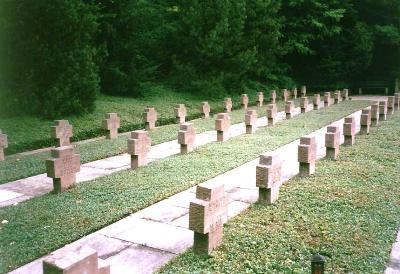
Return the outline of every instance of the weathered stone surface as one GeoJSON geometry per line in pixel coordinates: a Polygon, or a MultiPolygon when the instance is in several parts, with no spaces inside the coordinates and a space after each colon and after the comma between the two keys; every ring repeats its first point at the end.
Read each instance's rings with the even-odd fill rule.
{"type": "Polygon", "coordinates": [[[241,106],[243,109],[247,109],[248,105],[249,99],[247,94],[242,94],[241,97],[241,106]]]}
{"type": "Polygon", "coordinates": [[[367,109],[363,109],[361,114],[360,121],[360,134],[369,134],[371,122],[371,109],[365,108],[367,109]]]}
{"type": "Polygon", "coordinates": [[[337,159],[338,153],[339,155],[340,139],[341,139],[340,130],[338,126],[328,126],[327,129],[327,134],[326,132],[325,137],[326,157],[329,159],[333,159],[333,160],[337,159]]]}
{"type": "Polygon", "coordinates": [[[97,251],[91,248],[85,246],[77,251],[72,251],[67,248],[61,249],[54,252],[44,258],[43,263],[43,274],[110,274],[110,266],[102,260],[98,258],[97,251]]]}
{"type": "Polygon", "coordinates": [[[348,100],[349,98],[349,90],[348,89],[344,89],[342,92],[342,99],[344,100],[348,100]]]}
{"type": "Polygon", "coordinates": [[[371,105],[371,125],[373,126],[377,126],[379,123],[380,116],[379,113],[379,103],[377,102],[373,102],[371,105]]]}
{"type": "Polygon", "coordinates": [[[277,109],[276,104],[268,104],[267,107],[267,112],[268,126],[272,126],[276,124],[277,120],[277,109]]]}
{"type": "Polygon", "coordinates": [[[320,108],[320,94],[315,94],[313,98],[313,109],[315,110],[319,110],[320,108]]]}
{"type": "Polygon", "coordinates": [[[279,188],[281,184],[281,173],[282,163],[280,159],[278,154],[272,153],[267,153],[260,156],[259,164],[256,168],[256,185],[259,189],[259,202],[263,203],[270,204],[274,203],[278,198],[279,194],[279,188]]]}
{"type": "Polygon", "coordinates": [[[107,133],[106,138],[108,139],[112,139],[117,138],[118,134],[118,129],[120,126],[120,118],[119,118],[117,113],[108,113],[105,115],[105,119],[103,121],[103,128],[107,130],[107,133]]]}
{"type": "Polygon", "coordinates": [[[233,105],[231,98],[225,98],[224,103],[224,110],[226,113],[230,113],[232,109],[232,105],[233,105]]]}
{"type": "Polygon", "coordinates": [[[264,96],[263,92],[257,92],[256,97],[256,105],[259,107],[263,106],[264,100],[264,96]]]}
{"type": "Polygon", "coordinates": [[[215,128],[217,132],[217,141],[224,141],[228,140],[229,136],[230,118],[228,114],[226,113],[219,113],[217,116],[215,123],[215,128]]]}
{"type": "Polygon", "coordinates": [[[155,128],[155,124],[157,120],[157,113],[155,109],[156,108],[150,107],[146,108],[145,108],[143,115],[143,119],[145,124],[145,129],[147,130],[151,130],[155,128]]]}
{"type": "Polygon", "coordinates": [[[74,154],[74,150],[72,146],[65,146],[57,148],[51,150],[51,158],[46,160],[46,164],[47,176],[53,178],[53,188],[55,192],[61,192],[65,190],[75,184],[76,180],[76,174],[80,169],[80,157],[78,154],[74,154]]]}
{"type": "Polygon", "coordinates": [[[275,104],[276,102],[276,91],[274,90],[273,89],[270,93],[270,103],[275,104]]]}
{"type": "Polygon", "coordinates": [[[210,106],[208,102],[202,102],[200,108],[201,115],[203,119],[209,118],[210,108],[210,106]]]}
{"type": "Polygon", "coordinates": [[[185,119],[186,119],[187,112],[186,108],[184,104],[177,104],[174,108],[174,112],[176,119],[176,123],[182,124],[185,123],[185,119]]]}
{"type": "Polygon", "coordinates": [[[127,151],[131,156],[131,168],[133,169],[138,168],[138,167],[147,165],[148,160],[147,159],[147,155],[150,151],[151,147],[151,140],[149,136],[147,131],[142,130],[138,130],[136,131],[132,131],[131,134],[131,138],[128,139],[128,151],[127,151]]]}
{"type": "Polygon", "coordinates": [[[335,90],[334,97],[334,103],[336,104],[340,103],[342,99],[341,93],[338,89],[336,92],[335,90]]]}
{"type": "Polygon", "coordinates": [[[395,107],[395,96],[388,96],[387,99],[388,97],[387,106],[387,113],[388,115],[392,115],[394,113],[395,107]]]}
{"type": "Polygon", "coordinates": [[[343,128],[344,141],[344,145],[352,146],[355,142],[356,126],[354,117],[346,117],[344,121],[343,128]]]}
{"type": "Polygon", "coordinates": [[[251,134],[255,132],[256,130],[257,114],[256,110],[247,110],[246,115],[245,113],[245,118],[246,134],[251,134]]]}
{"type": "Polygon", "coordinates": [[[395,96],[394,101],[394,105],[396,110],[399,110],[400,108],[400,93],[394,93],[394,98],[395,96]]]}
{"type": "Polygon", "coordinates": [[[303,113],[307,112],[308,104],[308,97],[301,97],[300,102],[301,113],[303,113]]]}
{"type": "Polygon", "coordinates": [[[296,87],[294,87],[292,91],[292,95],[294,99],[298,99],[297,98],[298,91],[296,87]]]}
{"type": "Polygon", "coordinates": [[[300,144],[298,147],[298,161],[300,165],[299,174],[302,177],[311,175],[315,172],[315,168],[316,156],[317,146],[316,141],[314,136],[305,136],[300,138],[300,144]]]}
{"type": "Polygon", "coordinates": [[[379,120],[384,121],[388,120],[387,119],[387,101],[380,101],[379,104],[379,120]]]}
{"type": "Polygon", "coordinates": [[[293,117],[295,109],[294,101],[287,101],[285,105],[286,120],[287,119],[291,119],[293,117]]]}
{"type": "Polygon", "coordinates": [[[223,224],[226,223],[228,216],[228,204],[229,198],[225,193],[223,184],[215,186],[208,186],[205,184],[201,184],[197,187],[196,194],[196,200],[190,203],[189,212],[189,229],[194,230],[194,240],[193,249],[194,253],[202,255],[208,254],[220,244],[222,240],[223,228],[223,224]]]}
{"type": "MultiPolygon", "coordinates": [[[[283,98],[285,102],[289,100],[290,98],[290,93],[287,89],[283,89],[282,92],[283,98]]],[[[276,103],[275,101],[274,103],[276,103]]]]}
{"type": "Polygon", "coordinates": [[[301,89],[301,95],[302,97],[306,97],[307,89],[306,91],[306,86],[302,86],[301,89]]]}
{"type": "Polygon", "coordinates": [[[67,120],[55,120],[55,125],[51,127],[51,134],[53,138],[57,139],[58,143],[57,142],[57,147],[68,146],[72,143],[70,143],[70,139],[73,135],[73,129],[72,127],[67,120]]]}
{"type": "Polygon", "coordinates": [[[186,154],[193,151],[196,137],[196,132],[193,123],[186,123],[180,125],[180,130],[178,133],[178,143],[180,144],[181,148],[181,154],[186,154]]]}
{"type": "Polygon", "coordinates": [[[329,107],[331,104],[331,96],[330,92],[324,92],[324,107],[329,107]]]}
{"type": "Polygon", "coordinates": [[[0,131],[0,161],[4,161],[5,159],[4,149],[8,147],[8,138],[6,134],[3,134],[1,130],[0,131]]]}

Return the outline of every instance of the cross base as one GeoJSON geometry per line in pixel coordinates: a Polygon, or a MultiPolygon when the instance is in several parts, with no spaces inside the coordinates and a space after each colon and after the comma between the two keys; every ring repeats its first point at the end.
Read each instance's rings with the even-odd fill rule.
{"type": "Polygon", "coordinates": [[[76,174],[70,174],[72,175],[65,176],[61,178],[53,178],[53,192],[55,193],[59,193],[64,191],[74,185],[76,181],[76,174]]]}
{"type": "Polygon", "coordinates": [[[286,119],[291,119],[293,117],[292,113],[286,113],[286,119]]]}
{"type": "Polygon", "coordinates": [[[246,125],[246,134],[251,134],[255,133],[256,129],[255,130],[255,126],[251,125],[246,125]]]}
{"type": "Polygon", "coordinates": [[[181,144],[180,149],[181,154],[187,154],[193,151],[194,149],[193,145],[181,144]]]}
{"type": "Polygon", "coordinates": [[[194,237],[193,252],[198,255],[209,255],[215,248],[219,246],[222,241],[223,231],[223,224],[221,223],[212,228],[212,229],[209,233],[205,234],[197,233],[199,232],[194,232],[194,237]]]}
{"type": "Polygon", "coordinates": [[[370,128],[370,126],[368,125],[361,125],[360,130],[360,134],[362,135],[369,134],[370,128]]]}
{"type": "Polygon", "coordinates": [[[274,126],[276,123],[276,118],[272,118],[268,117],[268,126],[274,126]]]}
{"type": "Polygon", "coordinates": [[[338,156],[339,152],[339,147],[337,148],[333,148],[327,147],[326,150],[326,158],[332,160],[336,160],[338,156]]]}
{"type": "Polygon", "coordinates": [[[315,173],[315,162],[311,163],[304,163],[300,162],[299,171],[299,176],[302,177],[306,177],[311,175],[315,173]]]}
{"type": "Polygon", "coordinates": [[[145,122],[145,128],[147,131],[155,129],[155,122],[145,122]]]}
{"type": "Polygon", "coordinates": [[[344,138],[344,145],[347,146],[353,146],[355,143],[355,136],[353,135],[345,135],[344,138]]]}
{"type": "Polygon", "coordinates": [[[217,141],[221,141],[221,142],[225,141],[229,139],[228,132],[224,131],[217,131],[217,141]]]}
{"type": "Polygon", "coordinates": [[[147,154],[143,155],[131,155],[131,169],[135,169],[139,167],[147,165],[147,154]]]}
{"type": "Polygon", "coordinates": [[[278,200],[279,196],[279,187],[277,186],[275,186],[271,188],[259,188],[259,195],[258,202],[264,204],[270,205],[274,203],[278,200]]]}

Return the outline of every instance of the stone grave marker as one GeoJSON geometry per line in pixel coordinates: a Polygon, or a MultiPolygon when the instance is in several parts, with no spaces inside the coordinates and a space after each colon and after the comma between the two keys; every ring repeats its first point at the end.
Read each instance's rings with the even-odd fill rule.
{"type": "Polygon", "coordinates": [[[270,93],[270,103],[274,104],[275,102],[276,104],[276,91],[274,90],[273,89],[270,93]]]}
{"type": "Polygon", "coordinates": [[[217,116],[215,123],[215,128],[217,132],[217,141],[225,141],[229,139],[229,135],[230,119],[229,115],[226,113],[219,113],[217,116]]]}
{"type": "Polygon", "coordinates": [[[342,98],[341,94],[339,90],[337,90],[336,92],[335,90],[334,97],[334,102],[335,104],[339,104],[341,102],[342,98]]]}
{"type": "Polygon", "coordinates": [[[131,134],[131,138],[129,138],[127,142],[128,144],[128,148],[127,153],[131,155],[131,169],[135,169],[139,167],[147,165],[147,154],[150,152],[151,148],[151,140],[147,131],[142,130],[138,130],[136,131],[132,131],[131,134]]]}
{"type": "Polygon", "coordinates": [[[74,250],[66,248],[61,249],[54,252],[45,257],[42,263],[43,274],[110,274],[110,267],[108,263],[98,257],[97,251],[87,246],[84,246],[78,250],[74,250]]]}
{"type": "Polygon", "coordinates": [[[264,99],[264,95],[263,92],[257,92],[256,97],[256,105],[259,107],[263,106],[264,99]]]}
{"type": "Polygon", "coordinates": [[[0,161],[4,161],[5,159],[4,149],[8,147],[8,138],[6,134],[3,134],[1,130],[0,131],[0,161]]]}
{"type": "Polygon", "coordinates": [[[299,176],[303,177],[308,176],[309,176],[315,173],[315,166],[316,158],[317,146],[315,136],[304,136],[300,138],[300,144],[298,147],[298,161],[300,166],[299,169],[299,176]]]}
{"type": "Polygon", "coordinates": [[[302,97],[306,97],[306,92],[307,94],[306,87],[307,86],[302,86],[301,89],[301,93],[302,97]]]}
{"type": "Polygon", "coordinates": [[[287,89],[283,89],[282,91],[284,102],[287,102],[290,98],[290,94],[288,90],[287,89]]]}
{"type": "Polygon", "coordinates": [[[226,113],[230,113],[232,109],[232,105],[233,105],[231,98],[225,98],[224,103],[224,110],[226,113]]]}
{"type": "Polygon", "coordinates": [[[120,126],[120,118],[119,118],[117,113],[108,113],[105,115],[105,119],[103,121],[103,128],[108,131],[107,132],[106,138],[108,139],[112,139],[117,138],[118,134],[118,129],[120,126]]]}
{"type": "Polygon", "coordinates": [[[363,90],[364,89],[360,88],[358,90],[359,95],[362,95],[363,94],[363,90]]]}
{"type": "Polygon", "coordinates": [[[72,143],[70,143],[70,139],[73,135],[73,130],[72,125],[69,124],[68,120],[55,120],[55,125],[51,127],[51,136],[56,139],[58,140],[57,146],[60,147],[64,146],[68,146],[72,143]]]}
{"type": "Polygon", "coordinates": [[[380,115],[379,114],[379,103],[377,102],[373,102],[371,105],[371,126],[378,126],[379,122],[380,115]]]}
{"type": "Polygon", "coordinates": [[[307,112],[308,104],[308,97],[301,97],[300,104],[301,109],[301,113],[305,113],[307,112]]]}
{"type": "Polygon", "coordinates": [[[371,110],[368,108],[364,108],[366,109],[363,109],[361,114],[360,121],[360,134],[369,134],[371,122],[371,110]]]}
{"type": "Polygon", "coordinates": [[[228,204],[229,198],[225,193],[223,184],[215,186],[204,183],[197,186],[196,191],[196,199],[194,202],[190,202],[189,211],[189,229],[194,231],[194,236],[193,253],[200,255],[209,255],[213,250],[219,246],[222,241],[223,231],[223,224],[227,222],[228,214],[228,204]]]}
{"type": "Polygon", "coordinates": [[[388,96],[387,99],[388,97],[387,106],[387,114],[389,115],[393,115],[395,107],[395,97],[393,96],[388,96]]]}
{"type": "Polygon", "coordinates": [[[242,94],[241,97],[241,108],[243,109],[247,109],[248,105],[249,99],[247,94],[242,94]]]}
{"type": "Polygon", "coordinates": [[[176,119],[176,123],[180,124],[185,123],[185,119],[186,119],[187,112],[186,108],[184,104],[177,104],[174,108],[174,112],[176,119]]]}
{"type": "Polygon", "coordinates": [[[324,107],[329,107],[331,103],[331,97],[330,99],[331,95],[330,92],[324,92],[324,107]]]}
{"type": "Polygon", "coordinates": [[[255,132],[256,130],[257,114],[256,110],[247,110],[245,116],[246,134],[251,134],[255,132]]]}
{"type": "Polygon", "coordinates": [[[395,96],[394,103],[395,109],[398,110],[400,109],[400,93],[394,93],[394,98],[395,96]]]}
{"type": "Polygon", "coordinates": [[[294,101],[287,101],[285,105],[285,107],[286,119],[290,119],[293,118],[295,108],[294,101]]]}
{"type": "Polygon", "coordinates": [[[268,126],[272,126],[276,124],[277,116],[277,109],[276,104],[268,104],[267,106],[267,110],[268,126]]]}
{"type": "Polygon", "coordinates": [[[349,98],[349,90],[348,89],[344,89],[342,92],[342,99],[344,100],[348,100],[349,98]]]}
{"type": "Polygon", "coordinates": [[[194,148],[194,145],[196,137],[196,132],[193,123],[185,123],[180,125],[180,129],[178,133],[178,142],[180,145],[181,154],[186,154],[192,152],[194,148]]]}
{"type": "Polygon", "coordinates": [[[320,94],[315,94],[313,98],[313,109],[315,110],[319,110],[320,108],[320,94]]]}
{"type": "Polygon", "coordinates": [[[208,102],[202,102],[200,107],[201,117],[204,119],[209,118],[210,108],[210,106],[208,102]]]}
{"type": "Polygon", "coordinates": [[[292,92],[293,98],[296,99],[297,99],[297,95],[298,91],[296,87],[295,87],[292,92]]]}
{"type": "Polygon", "coordinates": [[[256,168],[256,185],[259,189],[259,197],[258,202],[268,204],[273,204],[277,200],[279,196],[279,189],[281,185],[281,173],[282,163],[278,155],[273,153],[267,153],[260,156],[259,163],[256,168]]]}
{"type": "Polygon", "coordinates": [[[356,126],[354,117],[346,117],[344,120],[343,129],[344,141],[344,145],[350,146],[354,145],[355,142],[356,126]]]}
{"type": "Polygon", "coordinates": [[[380,101],[379,104],[379,120],[384,121],[388,120],[387,119],[387,101],[380,101]]]}
{"type": "Polygon", "coordinates": [[[151,130],[155,129],[155,124],[157,120],[157,113],[154,107],[149,107],[144,109],[143,117],[145,125],[145,129],[147,130],[151,130]]]}
{"type": "Polygon", "coordinates": [[[46,166],[47,176],[53,179],[53,191],[57,193],[64,191],[76,183],[76,173],[80,171],[80,154],[74,154],[73,146],[65,146],[57,148],[51,150],[51,158],[46,160],[46,166]]]}
{"type": "Polygon", "coordinates": [[[328,126],[327,128],[327,132],[325,136],[326,158],[334,160],[336,160],[338,156],[340,144],[341,136],[340,130],[338,126],[328,126]]]}

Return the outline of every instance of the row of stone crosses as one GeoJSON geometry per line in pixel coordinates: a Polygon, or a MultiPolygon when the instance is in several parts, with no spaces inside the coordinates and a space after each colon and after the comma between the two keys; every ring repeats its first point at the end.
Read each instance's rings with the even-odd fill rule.
{"type": "MultiPolygon", "coordinates": [[[[223,225],[228,221],[228,210],[229,196],[225,193],[223,184],[215,186],[204,183],[197,186],[196,191],[196,199],[189,204],[189,229],[194,232],[193,253],[200,255],[208,255],[221,244],[223,235],[223,225]]],[[[84,246],[77,250],[61,249],[50,254],[43,261],[43,274],[58,273],[75,273],[110,274],[110,266],[98,257],[96,250],[84,246]]],[[[279,190],[283,182],[281,177],[282,161],[277,153],[265,153],[259,157],[259,163],[256,167],[256,185],[259,190],[259,202],[268,205],[275,203],[279,196],[279,190]]],[[[368,134],[371,126],[377,126],[380,120],[386,120],[388,115],[393,114],[394,110],[400,108],[400,98],[397,96],[387,101],[375,102],[370,107],[362,110],[360,122],[361,126],[360,134],[368,134]]],[[[317,156],[317,144],[314,136],[302,136],[298,148],[299,176],[303,177],[312,175],[315,171],[317,156]]],[[[137,167],[146,164],[146,154],[149,150],[151,143],[146,131],[134,131],[128,142],[129,149],[132,156],[132,166],[137,167]]],[[[339,153],[341,134],[339,126],[328,126],[325,136],[326,157],[330,159],[336,159],[339,153]]],[[[192,150],[195,137],[195,131],[192,124],[183,123],[178,134],[178,140],[181,145],[181,153],[187,153],[192,150]]],[[[350,146],[355,144],[356,125],[354,117],[346,117],[342,129],[344,137],[344,145],[350,146]]],[[[248,110],[245,117],[246,131],[249,134],[254,132],[255,126],[254,119],[258,118],[253,110],[248,110]],[[249,126],[252,130],[247,130],[249,126]]],[[[216,124],[216,130],[229,127],[229,116],[224,113],[217,115],[216,124]]],[[[287,101],[285,111],[288,119],[292,118],[292,108],[287,106],[292,105],[293,101],[287,101]]],[[[75,160],[59,161],[58,167],[74,162],[78,163],[80,158],[75,158],[75,160]]],[[[332,100],[326,100],[324,106],[329,106],[332,100]]],[[[336,95],[335,103],[339,103],[341,99],[336,95]]],[[[75,169],[68,167],[64,174],[75,169]]],[[[319,95],[315,95],[314,102],[318,102],[319,95]]],[[[307,104],[303,104],[304,112],[307,111],[307,104]]],[[[221,137],[220,141],[227,140],[221,137]]],[[[54,161],[50,159],[48,163],[54,161]]]]}

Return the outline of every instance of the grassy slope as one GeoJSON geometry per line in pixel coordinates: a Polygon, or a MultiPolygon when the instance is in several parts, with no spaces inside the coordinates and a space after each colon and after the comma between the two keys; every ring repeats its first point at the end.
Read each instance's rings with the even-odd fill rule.
{"type": "Polygon", "coordinates": [[[359,109],[365,107],[368,103],[364,101],[351,101],[325,109],[306,113],[290,120],[286,120],[273,127],[259,129],[256,134],[240,136],[223,143],[213,143],[200,147],[190,154],[173,156],[150,164],[140,169],[123,171],[82,184],[58,195],[52,194],[45,195],[22,203],[17,206],[0,209],[0,220],[6,220],[10,222],[0,226],[0,273],[15,268],[60,247],[121,218],[148,206],[171,195],[223,173],[257,157],[260,153],[277,148],[359,109]]]}
{"type": "MultiPolygon", "coordinates": [[[[50,158],[50,152],[43,152],[30,155],[16,155],[7,157],[5,161],[0,161],[0,184],[39,174],[46,172],[45,165],[45,159],[50,158]]],[[[88,143],[75,144],[76,152],[81,155],[81,162],[85,163],[124,153],[127,149],[127,140],[129,136],[124,135],[112,140],[100,140],[88,143]]],[[[172,124],[159,127],[150,133],[153,145],[176,139],[179,128],[178,124],[172,124]]],[[[208,119],[197,119],[192,121],[198,134],[208,130],[214,129],[215,118],[208,119]]],[[[246,110],[237,109],[230,114],[232,124],[243,122],[246,110]]],[[[266,115],[265,106],[263,107],[251,107],[256,110],[260,117],[266,115]]],[[[278,102],[278,109],[284,109],[284,102],[278,102]]]]}
{"type": "Polygon", "coordinates": [[[400,205],[399,201],[400,193],[399,181],[400,167],[400,112],[397,112],[391,121],[385,122],[378,128],[374,128],[369,136],[357,136],[355,147],[341,147],[340,157],[338,161],[323,160],[318,162],[315,176],[305,179],[295,178],[281,188],[279,201],[274,206],[253,205],[249,210],[230,221],[225,227],[223,244],[213,253],[211,258],[196,258],[190,250],[182,255],[160,272],[165,273],[310,273],[310,256],[318,252],[329,254],[332,259],[328,260],[328,273],[382,273],[399,225],[400,205]],[[334,269],[331,268],[333,258],[334,269]]]}

